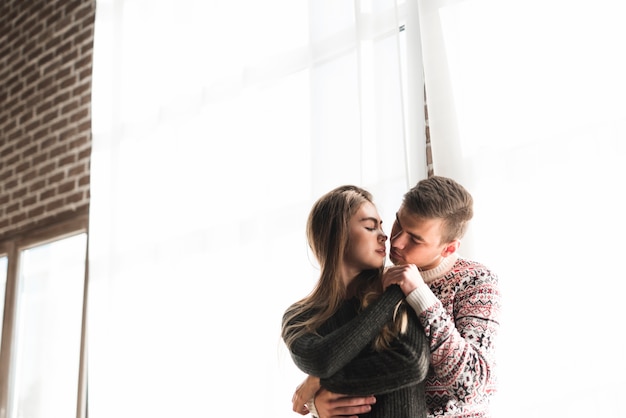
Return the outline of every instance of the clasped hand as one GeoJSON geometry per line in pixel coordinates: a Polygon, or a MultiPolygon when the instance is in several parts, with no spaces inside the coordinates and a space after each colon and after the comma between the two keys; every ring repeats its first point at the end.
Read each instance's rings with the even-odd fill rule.
{"type": "Polygon", "coordinates": [[[405,295],[406,296],[419,286],[424,283],[418,268],[413,264],[408,264],[404,265],[398,265],[387,268],[383,275],[382,281],[384,289],[393,284],[399,285],[405,295]]]}

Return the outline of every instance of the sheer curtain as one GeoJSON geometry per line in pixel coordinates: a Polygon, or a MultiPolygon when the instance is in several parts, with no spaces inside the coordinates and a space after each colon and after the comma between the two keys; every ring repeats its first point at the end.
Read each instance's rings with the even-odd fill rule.
{"type": "Polygon", "coordinates": [[[460,252],[489,264],[499,273],[504,295],[504,311],[500,349],[500,394],[497,399],[498,417],[579,417],[624,415],[619,398],[626,388],[623,380],[625,344],[620,336],[624,314],[621,310],[625,275],[619,265],[624,252],[623,238],[626,231],[624,193],[626,141],[626,62],[623,58],[625,4],[617,0],[581,1],[549,0],[534,1],[469,0],[421,3],[425,74],[435,174],[453,176],[469,187],[476,198],[476,217],[460,252]]]}
{"type": "Polygon", "coordinates": [[[99,0],[97,4],[93,81],[93,152],[91,174],[89,333],[89,414],[90,418],[248,416],[291,417],[291,393],[304,376],[295,368],[279,337],[283,309],[310,291],[318,273],[305,243],[304,227],[308,210],[316,197],[339,184],[354,183],[372,190],[388,229],[405,188],[426,174],[421,54],[402,59],[404,47],[415,51],[420,40],[416,5],[393,1],[298,0],[244,1],[99,0]]]}

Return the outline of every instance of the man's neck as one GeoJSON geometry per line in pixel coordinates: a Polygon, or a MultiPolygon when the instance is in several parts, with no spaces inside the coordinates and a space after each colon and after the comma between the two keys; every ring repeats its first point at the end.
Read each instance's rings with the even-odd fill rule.
{"type": "Polygon", "coordinates": [[[433,268],[427,270],[421,271],[421,275],[425,283],[429,284],[448,273],[451,269],[455,263],[458,258],[458,254],[456,252],[443,258],[437,266],[433,268]]]}

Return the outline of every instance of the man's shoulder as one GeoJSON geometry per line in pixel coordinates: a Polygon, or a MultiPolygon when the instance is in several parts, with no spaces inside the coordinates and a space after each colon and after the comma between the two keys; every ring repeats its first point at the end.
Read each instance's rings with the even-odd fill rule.
{"type": "Polygon", "coordinates": [[[460,277],[465,278],[465,280],[475,285],[480,284],[490,284],[496,286],[498,285],[498,277],[496,273],[484,264],[480,262],[459,256],[453,267],[452,272],[460,277]]]}

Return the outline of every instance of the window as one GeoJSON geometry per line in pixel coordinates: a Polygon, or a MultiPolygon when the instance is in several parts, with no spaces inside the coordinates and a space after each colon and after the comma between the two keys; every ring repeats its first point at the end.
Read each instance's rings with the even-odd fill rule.
{"type": "Polygon", "coordinates": [[[84,314],[87,235],[84,221],[62,225],[3,243],[3,248],[10,248],[0,260],[0,294],[4,295],[5,313],[2,324],[3,336],[1,343],[0,408],[7,411],[6,418],[31,418],[82,417],[84,398],[83,360],[84,356],[84,314]]]}
{"type": "MultiPolygon", "coordinates": [[[[6,286],[7,268],[8,262],[7,264],[8,259],[5,255],[0,258],[0,318],[2,318],[2,314],[4,311],[5,292],[6,286]]],[[[0,347],[2,342],[2,323],[0,320],[0,347]]]]}

